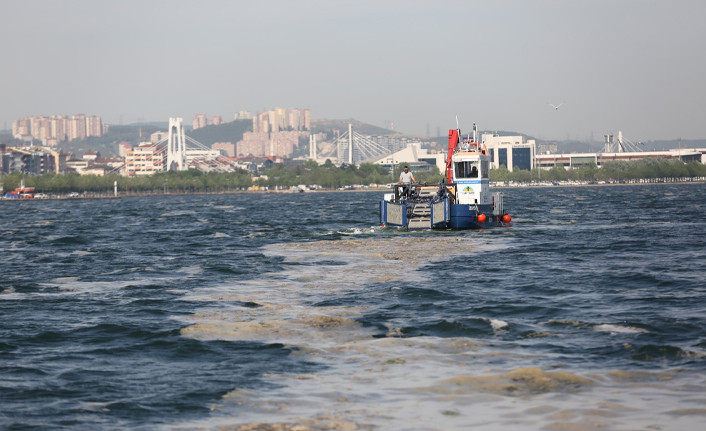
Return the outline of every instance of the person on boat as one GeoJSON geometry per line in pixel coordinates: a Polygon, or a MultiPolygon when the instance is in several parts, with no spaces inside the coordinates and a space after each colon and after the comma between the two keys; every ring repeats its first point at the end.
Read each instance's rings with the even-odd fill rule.
{"type": "Polygon", "coordinates": [[[409,185],[416,182],[416,180],[413,175],[409,170],[408,166],[404,166],[403,172],[400,173],[398,184],[401,183],[409,185]]]}
{"type": "Polygon", "coordinates": [[[400,174],[398,184],[402,183],[402,196],[409,196],[410,192],[410,188],[411,184],[417,182],[413,175],[409,170],[408,166],[404,166],[403,170],[400,174]]]}

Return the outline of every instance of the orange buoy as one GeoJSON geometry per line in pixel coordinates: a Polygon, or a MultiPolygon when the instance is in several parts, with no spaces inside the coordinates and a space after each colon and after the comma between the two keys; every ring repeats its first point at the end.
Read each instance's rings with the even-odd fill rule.
{"type": "Polygon", "coordinates": [[[505,214],[502,219],[504,223],[510,223],[512,219],[510,215],[509,214],[505,214]]]}
{"type": "Polygon", "coordinates": [[[486,215],[481,213],[477,215],[477,221],[481,223],[484,223],[486,220],[486,215]]]}

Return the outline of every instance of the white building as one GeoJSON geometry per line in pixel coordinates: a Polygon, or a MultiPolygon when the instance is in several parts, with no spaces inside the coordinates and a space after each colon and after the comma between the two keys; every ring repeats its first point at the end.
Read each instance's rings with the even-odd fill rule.
{"type": "Polygon", "coordinates": [[[383,157],[373,162],[375,164],[391,167],[406,163],[427,163],[437,167],[442,173],[445,171],[446,155],[445,153],[430,153],[429,150],[421,148],[421,143],[410,143],[403,149],[383,157]]]}
{"type": "Polygon", "coordinates": [[[166,152],[163,147],[149,142],[143,142],[127,151],[125,157],[125,161],[124,174],[128,176],[151,175],[155,173],[164,171],[166,163],[166,152]]]}
{"type": "Polygon", "coordinates": [[[188,166],[195,162],[216,161],[221,155],[220,150],[216,149],[186,149],[186,156],[187,166],[188,166]]]}
{"type": "Polygon", "coordinates": [[[589,165],[595,165],[598,167],[602,167],[604,163],[614,161],[631,161],[648,158],[669,159],[678,159],[685,163],[692,162],[706,163],[706,148],[693,148],[691,149],[676,149],[661,151],[649,151],[586,153],[556,154],[543,154],[537,155],[536,160],[537,166],[543,169],[550,169],[556,166],[562,166],[565,168],[576,168],[589,165]]]}
{"type": "Polygon", "coordinates": [[[536,151],[536,145],[535,140],[529,140],[525,143],[522,136],[501,136],[494,134],[482,134],[481,143],[485,145],[491,157],[491,169],[497,169],[502,165],[506,166],[509,171],[513,171],[515,168],[525,170],[530,170],[535,167],[536,151]]]}

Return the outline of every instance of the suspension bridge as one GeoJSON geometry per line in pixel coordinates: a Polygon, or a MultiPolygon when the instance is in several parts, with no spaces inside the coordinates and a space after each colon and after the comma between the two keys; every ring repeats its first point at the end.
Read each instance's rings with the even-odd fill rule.
{"type": "Polygon", "coordinates": [[[212,149],[185,134],[182,117],[169,118],[169,129],[167,137],[157,142],[157,146],[166,144],[166,170],[173,170],[180,171],[187,170],[191,167],[197,167],[203,170],[227,170],[231,168],[230,164],[219,159],[220,152],[212,149]]]}
{"type": "Polygon", "coordinates": [[[622,131],[618,131],[617,140],[613,141],[613,135],[604,135],[605,143],[603,152],[608,153],[638,152],[642,152],[643,150],[640,146],[644,144],[641,142],[633,143],[628,139],[623,136],[622,131]]]}
{"type": "MultiPolygon", "coordinates": [[[[348,124],[348,130],[335,139],[333,143],[336,149],[336,155],[339,162],[345,162],[349,164],[358,164],[366,162],[371,162],[394,152],[401,148],[391,148],[390,144],[386,145],[381,143],[368,136],[363,135],[352,130],[352,125],[348,124]]],[[[400,144],[395,145],[400,147],[400,144]]]]}

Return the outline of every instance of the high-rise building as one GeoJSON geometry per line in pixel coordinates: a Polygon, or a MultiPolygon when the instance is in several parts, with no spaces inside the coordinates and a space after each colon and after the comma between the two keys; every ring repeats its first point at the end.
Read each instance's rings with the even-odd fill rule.
{"type": "Polygon", "coordinates": [[[97,116],[90,116],[85,118],[86,124],[86,136],[101,136],[103,132],[103,127],[101,118],[97,116]]]}
{"type": "Polygon", "coordinates": [[[253,132],[266,132],[289,131],[310,131],[310,113],[309,109],[281,108],[275,108],[272,110],[263,112],[257,115],[253,118],[253,132]]]}
{"type": "Polygon", "coordinates": [[[70,117],[64,115],[24,117],[13,122],[13,135],[16,139],[31,140],[35,139],[47,143],[57,141],[62,142],[77,139],[83,139],[89,136],[101,136],[105,133],[105,128],[100,117],[96,116],[87,116],[83,114],[77,114],[70,117]]]}
{"type": "Polygon", "coordinates": [[[217,115],[213,117],[209,123],[211,125],[219,125],[223,123],[222,117],[223,116],[217,115]]]}
{"type": "Polygon", "coordinates": [[[208,125],[207,117],[206,114],[196,114],[192,122],[192,126],[193,130],[199,129],[204,127],[208,125]]]}

